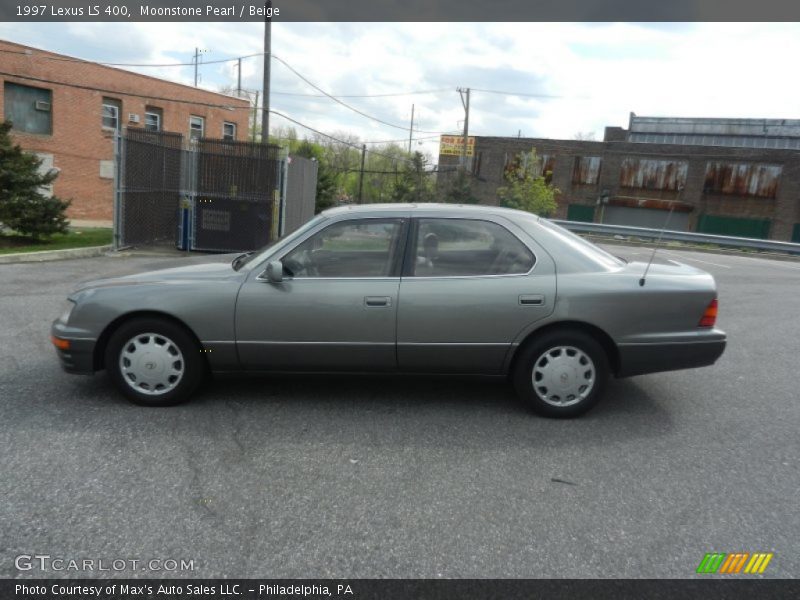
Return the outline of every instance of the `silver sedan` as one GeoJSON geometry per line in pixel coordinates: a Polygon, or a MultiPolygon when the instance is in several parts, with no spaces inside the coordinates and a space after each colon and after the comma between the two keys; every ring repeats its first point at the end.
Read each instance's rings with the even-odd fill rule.
{"type": "Polygon", "coordinates": [[[584,413],[600,399],[609,375],[618,377],[712,365],[724,351],[727,336],[715,326],[718,293],[711,275],[683,264],[653,264],[644,279],[645,263],[626,263],[549,221],[527,213],[492,207],[425,204],[346,207],[328,210],[273,246],[226,261],[161,270],[85,284],[69,297],[65,312],[52,325],[52,339],[64,368],[71,373],[91,373],[105,369],[121,392],[138,405],[165,406],[188,400],[208,372],[425,372],[509,376],[521,398],[542,416],[569,417],[584,413]]]}

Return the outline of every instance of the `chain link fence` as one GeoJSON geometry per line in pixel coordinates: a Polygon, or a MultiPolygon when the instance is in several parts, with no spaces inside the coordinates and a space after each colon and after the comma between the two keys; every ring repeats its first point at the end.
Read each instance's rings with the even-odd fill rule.
{"type": "Polygon", "coordinates": [[[266,244],[277,235],[275,228],[280,185],[281,159],[279,146],[214,139],[184,140],[182,134],[129,129],[117,138],[117,179],[115,209],[115,247],[165,244],[176,245],[183,249],[227,252],[253,250],[266,244]]]}
{"type": "Polygon", "coordinates": [[[117,204],[115,230],[117,245],[122,246],[165,243],[175,244],[179,203],[181,195],[182,135],[174,133],[128,130],[125,136],[117,139],[117,204]]]}
{"type": "Polygon", "coordinates": [[[200,139],[194,149],[196,164],[196,180],[194,212],[193,249],[235,251],[251,250],[266,245],[272,237],[275,208],[279,200],[280,150],[278,146],[244,142],[200,139]]]}

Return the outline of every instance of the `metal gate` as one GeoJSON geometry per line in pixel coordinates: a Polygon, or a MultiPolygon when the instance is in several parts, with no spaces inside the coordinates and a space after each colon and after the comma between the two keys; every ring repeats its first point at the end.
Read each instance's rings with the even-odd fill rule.
{"type": "Polygon", "coordinates": [[[117,137],[116,168],[116,188],[114,212],[115,247],[175,242],[179,202],[181,190],[182,135],[174,133],[127,130],[125,135],[117,137]]]}
{"type": "Polygon", "coordinates": [[[273,231],[274,213],[279,201],[280,148],[273,145],[210,139],[186,140],[180,134],[129,129],[117,138],[117,179],[115,203],[115,244],[117,248],[135,245],[174,244],[183,249],[214,251],[241,251],[255,249],[268,243],[277,234],[273,231]]]}

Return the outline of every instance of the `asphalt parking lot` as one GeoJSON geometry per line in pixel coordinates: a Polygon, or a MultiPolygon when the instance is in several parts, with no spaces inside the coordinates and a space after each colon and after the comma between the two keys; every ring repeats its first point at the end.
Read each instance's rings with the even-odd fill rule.
{"type": "MultiPolygon", "coordinates": [[[[660,258],[683,261],[714,273],[720,290],[719,326],[729,334],[728,350],[714,367],[612,381],[605,401],[580,420],[556,421],[536,417],[518,402],[510,386],[493,381],[438,378],[300,376],[217,380],[189,405],[153,410],[127,404],[104,376],[82,377],[63,374],[48,340],[50,324],[75,282],[173,264],[177,259],[139,256],[0,266],[0,577],[42,576],[48,573],[16,570],[13,559],[20,554],[45,554],[66,559],[193,559],[194,570],[166,574],[197,577],[692,577],[705,552],[775,552],[764,577],[793,577],[800,573],[800,433],[800,262],[668,250],[660,258]]],[[[616,254],[643,261],[650,255],[646,248],[608,247],[616,254]]],[[[123,570],[120,576],[159,576],[165,573],[123,570]]]]}

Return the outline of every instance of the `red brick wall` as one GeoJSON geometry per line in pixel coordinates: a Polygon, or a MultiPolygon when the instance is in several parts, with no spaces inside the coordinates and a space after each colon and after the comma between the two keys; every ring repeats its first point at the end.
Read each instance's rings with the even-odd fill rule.
{"type": "Polygon", "coordinates": [[[4,119],[3,85],[5,81],[52,90],[52,135],[39,135],[12,131],[14,140],[27,150],[54,154],[54,166],[61,170],[53,192],[61,198],[73,200],[67,215],[75,219],[112,219],[113,180],[100,178],[100,160],[113,160],[113,133],[102,128],[102,97],[111,97],[121,101],[120,119],[123,126],[144,128],[145,106],[156,106],[163,110],[162,130],[179,132],[188,137],[190,115],[205,117],[205,137],[222,138],[223,121],[236,123],[237,139],[247,139],[249,110],[247,101],[195,88],[88,62],[68,62],[52,60],[63,56],[0,40],[0,50],[19,52],[31,51],[29,56],[0,51],[0,120],[4,119]],[[140,124],[128,123],[128,113],[137,113],[140,119],[140,124]],[[208,106],[203,104],[231,106],[234,110],[208,106]],[[58,83],[42,82],[31,78],[42,79],[58,83]]]}

